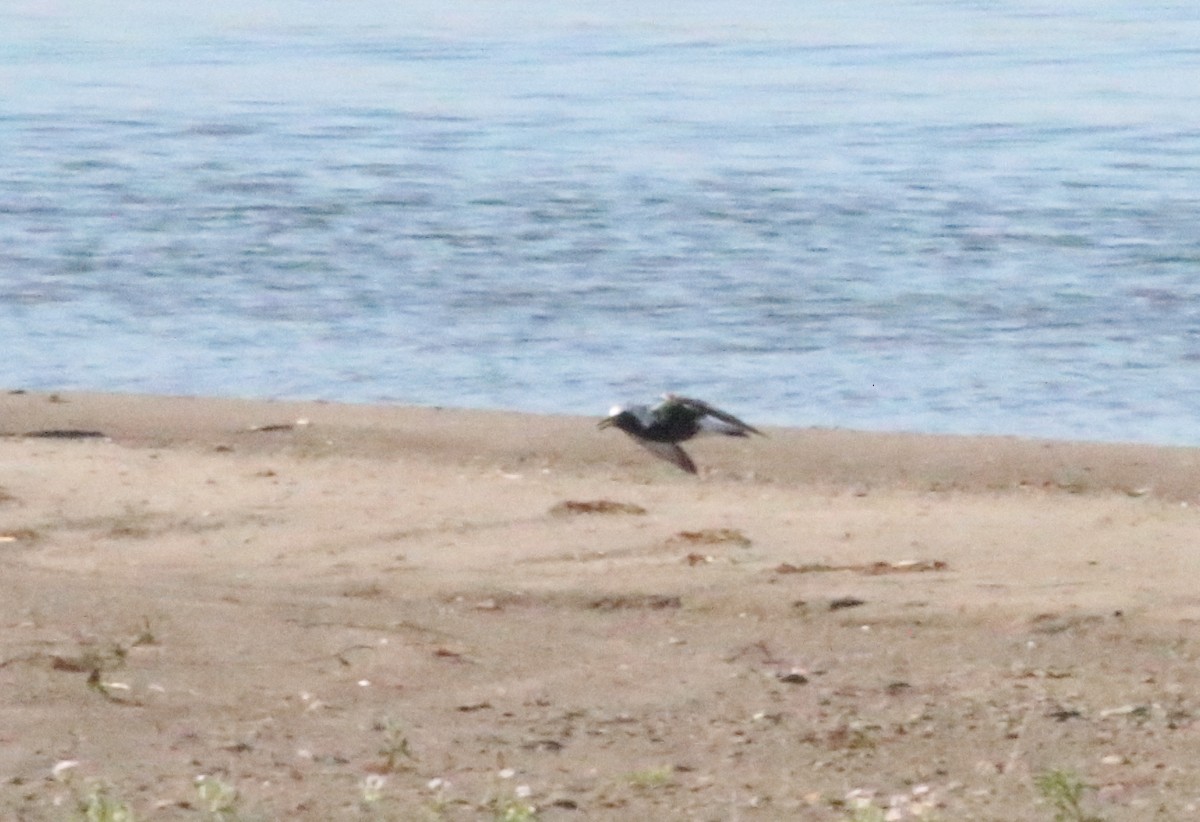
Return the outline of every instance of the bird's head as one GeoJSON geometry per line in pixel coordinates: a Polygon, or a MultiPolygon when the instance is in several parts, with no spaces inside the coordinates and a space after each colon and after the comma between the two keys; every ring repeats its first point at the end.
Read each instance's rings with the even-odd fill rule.
{"type": "Polygon", "coordinates": [[[621,406],[614,406],[610,411],[609,416],[605,418],[598,423],[598,428],[603,429],[610,427],[615,427],[624,431],[630,431],[636,429],[637,425],[637,419],[633,413],[621,406]]]}

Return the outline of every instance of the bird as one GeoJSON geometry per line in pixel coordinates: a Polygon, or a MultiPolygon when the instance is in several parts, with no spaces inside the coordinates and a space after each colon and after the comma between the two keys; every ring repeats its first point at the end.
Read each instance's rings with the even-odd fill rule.
{"type": "Polygon", "coordinates": [[[698,435],[711,434],[739,437],[746,437],[752,434],[765,436],[762,432],[732,415],[716,408],[703,401],[666,393],[658,404],[651,406],[644,405],[614,406],[607,417],[599,422],[598,428],[615,427],[625,432],[637,443],[658,457],[672,463],[684,471],[693,474],[697,473],[696,465],[679,444],[698,435]]]}

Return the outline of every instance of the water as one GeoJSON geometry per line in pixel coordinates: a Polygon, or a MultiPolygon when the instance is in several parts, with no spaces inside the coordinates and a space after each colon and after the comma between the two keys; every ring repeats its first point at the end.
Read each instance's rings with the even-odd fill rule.
{"type": "Polygon", "coordinates": [[[647,400],[665,389],[697,394],[757,423],[1200,444],[1200,107],[1200,7],[1181,2],[945,0],[689,3],[675,10],[639,3],[528,2],[396,3],[391,0],[211,0],[201,5],[128,0],[13,0],[0,6],[0,386],[391,402],[600,414],[615,400],[647,400]]]}

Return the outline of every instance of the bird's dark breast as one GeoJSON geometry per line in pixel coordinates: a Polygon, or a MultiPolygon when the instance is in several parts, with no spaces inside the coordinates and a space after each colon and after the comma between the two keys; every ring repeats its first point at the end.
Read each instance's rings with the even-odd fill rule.
{"type": "Polygon", "coordinates": [[[642,432],[643,437],[652,441],[674,443],[684,441],[694,436],[699,430],[698,421],[694,418],[676,416],[657,421],[642,432]]]}
{"type": "Polygon", "coordinates": [[[638,420],[631,414],[624,412],[610,418],[612,425],[629,434],[639,436],[643,435],[642,426],[638,420]]]}

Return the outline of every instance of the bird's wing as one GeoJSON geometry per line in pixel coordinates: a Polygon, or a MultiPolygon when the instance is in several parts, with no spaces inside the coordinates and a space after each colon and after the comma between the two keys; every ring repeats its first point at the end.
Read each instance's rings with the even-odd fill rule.
{"type": "Polygon", "coordinates": [[[706,416],[710,416],[731,426],[739,432],[756,434],[762,436],[766,436],[762,432],[734,416],[714,407],[703,401],[671,394],[665,396],[666,401],[676,403],[692,409],[706,416]]]}
{"type": "Polygon", "coordinates": [[[684,471],[693,474],[697,474],[697,468],[687,453],[678,445],[673,443],[659,442],[638,438],[634,438],[637,443],[658,457],[672,463],[684,471]]]}

